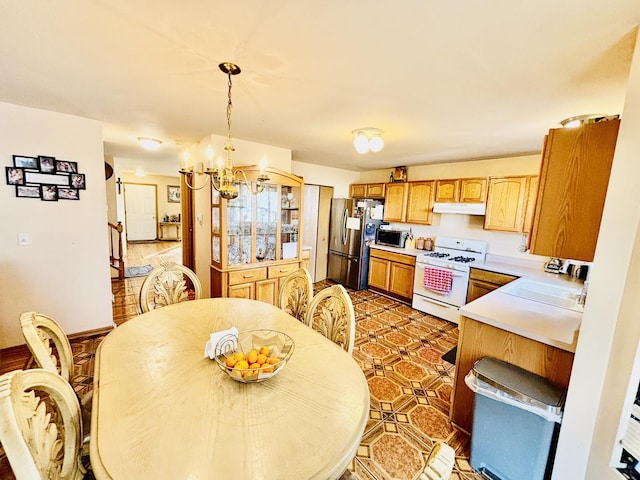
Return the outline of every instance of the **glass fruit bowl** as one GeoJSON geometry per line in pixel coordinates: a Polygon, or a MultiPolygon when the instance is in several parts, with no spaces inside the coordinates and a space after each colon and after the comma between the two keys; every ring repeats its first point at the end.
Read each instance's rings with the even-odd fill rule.
{"type": "Polygon", "coordinates": [[[284,333],[273,330],[261,329],[242,332],[237,336],[233,335],[228,335],[220,339],[215,348],[216,356],[214,357],[219,367],[234,380],[243,383],[253,383],[266,380],[274,376],[283,369],[293,353],[295,346],[292,338],[284,333]]]}

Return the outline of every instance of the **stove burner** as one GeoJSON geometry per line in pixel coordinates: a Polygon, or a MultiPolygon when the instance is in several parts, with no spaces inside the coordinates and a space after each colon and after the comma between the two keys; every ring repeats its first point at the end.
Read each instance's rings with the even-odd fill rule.
{"type": "Polygon", "coordinates": [[[475,260],[475,258],[473,257],[469,257],[457,256],[450,259],[451,260],[457,262],[465,263],[474,262],[475,260]]]}
{"type": "Polygon", "coordinates": [[[432,252],[424,255],[435,258],[445,258],[450,256],[450,254],[448,253],[436,252],[432,252]]]}

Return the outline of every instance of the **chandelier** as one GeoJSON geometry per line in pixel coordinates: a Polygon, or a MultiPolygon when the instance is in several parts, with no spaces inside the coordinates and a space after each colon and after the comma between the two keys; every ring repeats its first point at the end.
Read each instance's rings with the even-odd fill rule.
{"type": "Polygon", "coordinates": [[[232,153],[235,149],[232,142],[231,131],[232,93],[232,75],[238,75],[241,71],[240,67],[230,62],[219,63],[220,70],[228,75],[228,97],[226,114],[227,122],[227,135],[224,148],[226,152],[226,163],[221,157],[213,169],[213,151],[210,146],[207,153],[209,161],[206,171],[200,162],[199,168],[195,169],[186,165],[189,153],[185,152],[185,158],[180,173],[185,175],[185,183],[189,189],[197,190],[206,186],[207,181],[200,187],[196,188],[195,184],[189,184],[188,177],[193,174],[208,174],[214,189],[220,193],[221,197],[227,200],[235,199],[239,193],[239,185],[243,184],[250,194],[257,195],[263,191],[269,178],[264,171],[266,164],[265,158],[260,163],[260,173],[255,182],[255,189],[252,189],[244,171],[240,169],[234,169],[232,159],[232,153]]]}

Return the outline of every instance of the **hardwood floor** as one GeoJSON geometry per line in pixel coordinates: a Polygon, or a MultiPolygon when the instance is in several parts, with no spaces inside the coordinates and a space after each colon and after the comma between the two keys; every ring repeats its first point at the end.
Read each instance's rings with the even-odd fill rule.
{"type": "MultiPolygon", "coordinates": [[[[458,330],[456,325],[419,312],[402,303],[366,290],[357,292],[349,289],[356,314],[356,339],[353,356],[363,370],[370,387],[371,399],[370,418],[357,454],[349,468],[356,480],[418,480],[428,456],[436,441],[445,441],[456,450],[456,461],[451,480],[481,480],[480,476],[469,465],[470,444],[468,435],[456,428],[448,419],[454,369],[442,356],[457,344],[458,330]]],[[[78,394],[91,387],[93,378],[93,360],[96,349],[105,334],[70,339],[76,365],[72,384],[78,394]]],[[[181,244],[174,242],[138,243],[128,245],[127,266],[157,265],[168,259],[181,263],[181,244]]],[[[112,281],[114,298],[113,311],[114,321],[118,326],[137,315],[138,295],[144,276],[112,281]]],[[[30,368],[31,360],[27,349],[14,348],[0,352],[0,374],[16,368],[30,368]]],[[[7,461],[0,452],[0,479],[12,478],[7,461]]],[[[316,291],[333,283],[328,280],[313,285],[316,291]]]]}

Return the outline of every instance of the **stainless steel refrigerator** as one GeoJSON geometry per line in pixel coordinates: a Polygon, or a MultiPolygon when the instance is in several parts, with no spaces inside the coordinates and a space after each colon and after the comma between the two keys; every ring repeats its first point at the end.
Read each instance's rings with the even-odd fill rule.
{"type": "Polygon", "coordinates": [[[382,220],[382,202],[374,200],[340,199],[335,198],[331,200],[330,235],[328,269],[328,278],[343,285],[357,290],[366,289],[368,285],[369,253],[370,249],[367,242],[374,243],[376,230],[382,220]]]}

